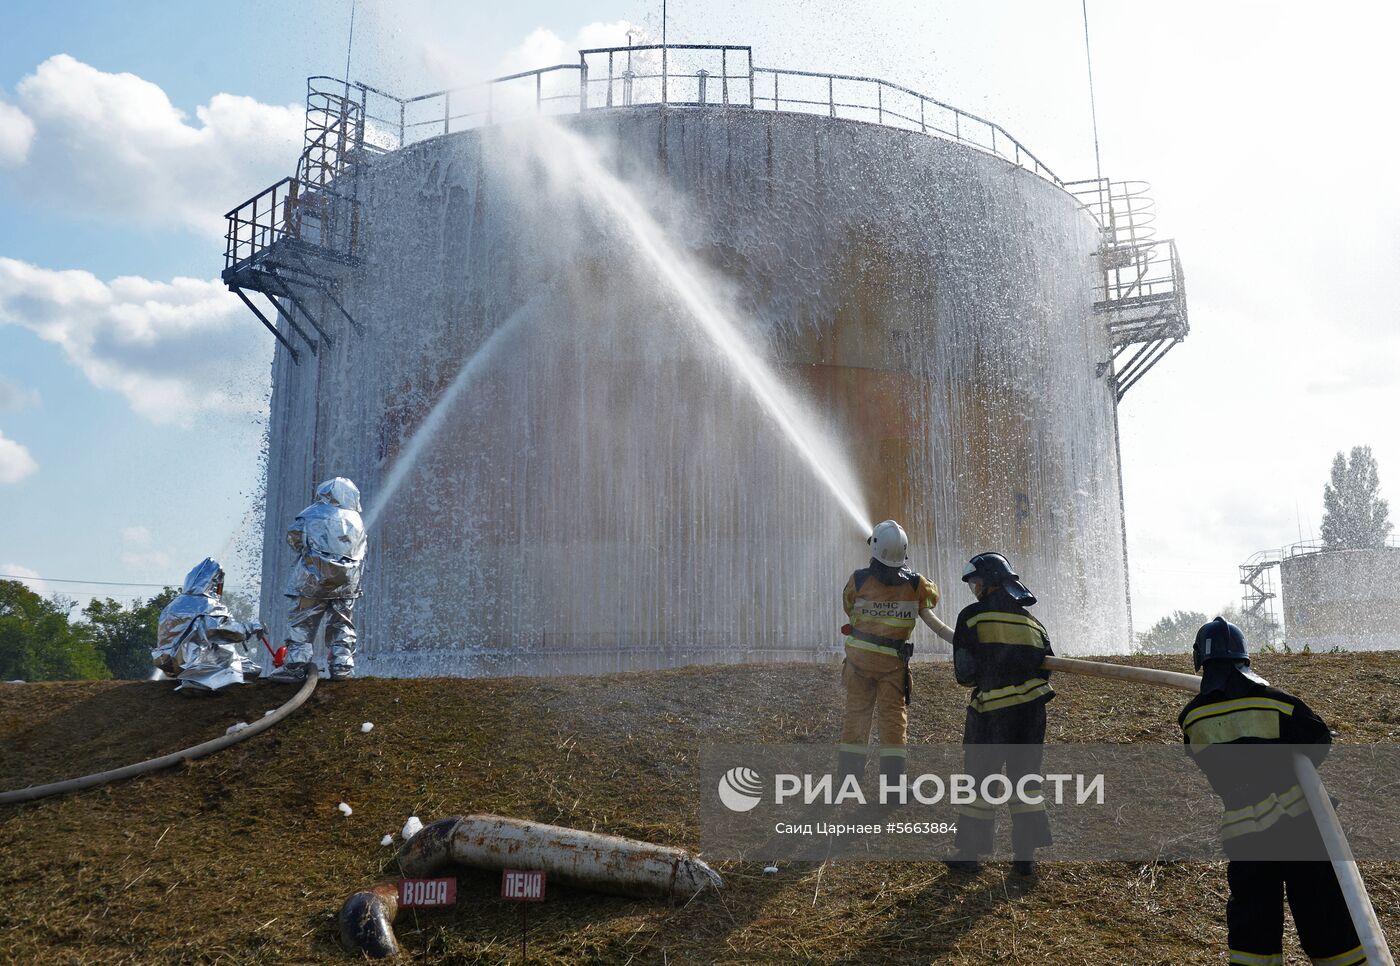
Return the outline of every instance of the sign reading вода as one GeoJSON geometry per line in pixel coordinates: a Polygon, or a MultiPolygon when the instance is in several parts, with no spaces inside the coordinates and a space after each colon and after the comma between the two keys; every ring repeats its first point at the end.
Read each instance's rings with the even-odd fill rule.
{"type": "Polygon", "coordinates": [[[501,895],[504,900],[543,902],[545,895],[545,873],[540,870],[519,870],[505,869],[502,874],[501,895]]]}
{"type": "Polygon", "coordinates": [[[434,879],[403,879],[398,882],[398,902],[401,907],[437,907],[454,905],[456,901],[456,878],[436,878],[434,879]]]}

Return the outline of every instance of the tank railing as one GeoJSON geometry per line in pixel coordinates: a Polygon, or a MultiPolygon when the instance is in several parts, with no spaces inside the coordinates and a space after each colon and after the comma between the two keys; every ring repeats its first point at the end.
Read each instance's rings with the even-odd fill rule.
{"type": "Polygon", "coordinates": [[[1104,265],[1097,285],[1095,308],[1100,311],[1110,311],[1177,295],[1184,285],[1179,256],[1173,238],[1139,245],[1131,251],[1131,259],[1104,265]]]}
{"type": "Polygon", "coordinates": [[[366,84],[353,85],[361,91],[361,103],[366,125],[366,143],[372,150],[395,150],[427,138],[489,124],[510,117],[532,113],[554,113],[552,105],[567,104],[569,114],[577,111],[581,96],[579,81],[575,79],[571,87],[562,92],[547,88],[548,81],[583,73],[581,64],[560,64],[494,78],[488,82],[404,98],[366,84]]]}
{"type": "Polygon", "coordinates": [[[226,254],[225,269],[230,270],[248,261],[289,235],[291,213],[298,195],[296,179],[287,176],[226,214],[226,254]]]}
{"type": "Polygon", "coordinates": [[[999,124],[897,84],[872,77],[756,67],[754,106],[759,109],[768,104],[772,110],[795,108],[811,113],[813,108],[824,108],[828,116],[867,121],[884,126],[913,130],[966,144],[1033,172],[1061,187],[1065,184],[1049,167],[999,124]],[[819,82],[817,92],[806,91],[804,96],[783,93],[781,83],[784,78],[819,82]],[[837,82],[844,84],[847,91],[838,97],[837,82]],[[855,91],[865,96],[856,98],[849,91],[855,91]],[[820,82],[825,82],[823,97],[820,82]]]}
{"type": "MultiPolygon", "coordinates": [[[[1290,559],[1301,556],[1311,555],[1329,551],[1322,539],[1304,540],[1287,546],[1276,553],[1283,559],[1290,559]]],[[[1337,549],[1400,549],[1400,535],[1391,535],[1386,538],[1379,547],[1363,548],[1334,548],[1337,549]]]]}
{"type": "Polygon", "coordinates": [[[623,107],[645,104],[704,107],[752,107],[754,98],[752,47],[741,45],[671,44],[643,44],[580,50],[580,63],[583,67],[581,109],[623,107]],[[601,103],[592,96],[597,87],[604,88],[601,103]]]}
{"type": "Polygon", "coordinates": [[[1106,177],[1064,183],[1063,187],[1077,198],[1099,223],[1105,234],[1104,249],[1129,249],[1155,239],[1155,202],[1150,194],[1151,185],[1143,181],[1112,181],[1106,177]]]}
{"type": "Polygon", "coordinates": [[[649,104],[685,107],[734,107],[815,113],[913,131],[961,143],[1032,172],[1063,188],[1067,184],[1001,125],[898,84],[871,77],[759,67],[752,65],[752,48],[743,45],[655,44],[580,50],[580,63],[556,65],[495,78],[481,83],[405,98],[361,82],[348,85],[347,100],[359,100],[360,147],[372,151],[396,150],[420,140],[528,113],[566,113],[649,104]],[[504,93],[510,85],[517,87],[514,98],[504,93]],[[562,90],[550,85],[565,79],[562,90]]]}

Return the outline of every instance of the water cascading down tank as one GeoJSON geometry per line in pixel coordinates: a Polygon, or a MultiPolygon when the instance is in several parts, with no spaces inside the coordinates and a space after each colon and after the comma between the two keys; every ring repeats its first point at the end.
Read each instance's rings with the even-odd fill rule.
{"type": "Polygon", "coordinates": [[[711,662],[829,659],[840,648],[840,586],[868,558],[856,517],[900,519],[911,535],[912,563],[941,587],[945,620],[969,599],[958,577],[970,554],[998,548],[1017,562],[1061,653],[1122,653],[1131,641],[1115,407],[1121,395],[1187,331],[1175,246],[1143,236],[1137,189],[1104,180],[1066,185],[1000,127],[885,82],[754,68],[748,47],[583,51],[579,63],[407,101],[361,85],[312,79],[306,151],[295,175],[231,213],[226,282],[272,300],[261,316],[276,336],[263,565],[263,613],[280,614],[287,559],[282,533],[323,477],[351,476],[363,490],[373,545],[358,617],[363,671],[394,675],[594,672],[711,662]],[[753,377],[695,316],[697,303],[716,306],[762,373],[810,431],[806,454],[760,399],[753,377]],[[848,483],[857,511],[839,501],[829,481],[848,483]]]}

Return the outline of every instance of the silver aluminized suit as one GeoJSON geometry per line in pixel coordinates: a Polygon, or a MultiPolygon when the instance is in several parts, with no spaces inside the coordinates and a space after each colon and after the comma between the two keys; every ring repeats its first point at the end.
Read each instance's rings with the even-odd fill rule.
{"type": "Polygon", "coordinates": [[[312,642],[324,618],[328,666],[333,678],[348,676],[353,672],[356,637],[352,613],[355,599],[360,595],[360,580],[367,549],[367,538],[360,512],[360,494],[352,481],[338,476],[317,486],[315,503],[300,512],[286,538],[298,555],[285,595],[294,601],[289,617],[286,665],[307,664],[312,661],[312,642]]]}
{"type": "Polygon", "coordinates": [[[220,598],[225,573],[214,558],[207,558],[192,569],[185,579],[181,594],[165,607],[159,616],[157,646],[151,654],[157,668],[179,679],[177,690],[184,688],[216,690],[230,684],[243,684],[245,674],[256,675],[259,669],[248,653],[250,639],[262,630],[262,624],[237,622],[220,598]]]}

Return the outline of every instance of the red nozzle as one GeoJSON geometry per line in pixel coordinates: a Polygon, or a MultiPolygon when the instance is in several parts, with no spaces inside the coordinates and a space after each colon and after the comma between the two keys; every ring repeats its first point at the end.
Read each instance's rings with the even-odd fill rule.
{"type": "Polygon", "coordinates": [[[268,651],[272,656],[274,668],[281,668],[284,664],[287,652],[287,647],[285,644],[274,652],[264,632],[263,633],[259,635],[262,642],[268,651]]]}
{"type": "Polygon", "coordinates": [[[841,626],[841,633],[844,635],[849,635],[853,632],[853,628],[851,624],[848,623],[841,626]]]}

